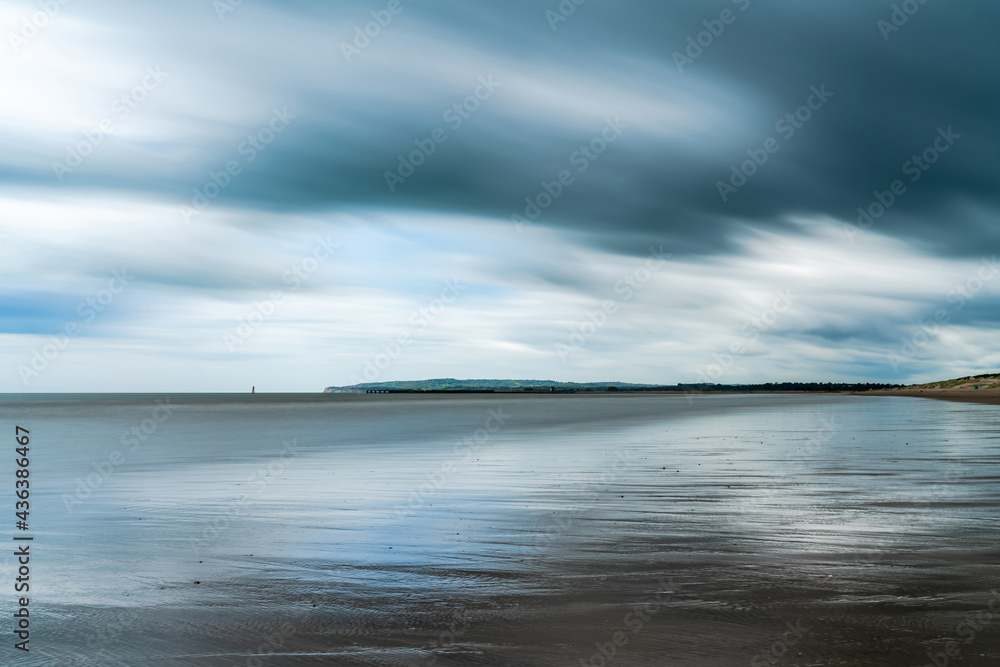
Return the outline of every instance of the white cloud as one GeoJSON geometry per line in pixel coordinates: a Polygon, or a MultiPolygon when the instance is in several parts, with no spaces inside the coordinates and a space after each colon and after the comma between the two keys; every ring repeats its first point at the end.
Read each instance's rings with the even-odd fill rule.
{"type": "MultiPolygon", "coordinates": [[[[272,217],[265,225],[250,212],[219,208],[206,212],[196,225],[181,225],[173,205],[99,198],[40,201],[7,199],[0,203],[7,215],[5,251],[10,278],[4,291],[14,296],[30,285],[33,292],[82,298],[102,288],[111,270],[124,266],[138,276],[125,295],[107,308],[28,388],[35,390],[184,388],[226,390],[261,366],[275,389],[309,391],[331,384],[346,384],[403,331],[413,340],[378,380],[440,375],[660,382],[693,381],[737,340],[746,346],[718,382],[748,382],[775,379],[775,373],[797,380],[855,376],[870,365],[885,367],[894,342],[868,338],[871,327],[903,330],[918,320],[933,299],[978,268],[975,262],[927,257],[898,241],[871,233],[853,247],[831,221],[800,221],[800,230],[784,234],[746,231],[740,254],[712,259],[671,258],[627,296],[622,281],[647,265],[645,255],[625,256],[588,247],[585,236],[534,227],[519,235],[509,222],[381,211],[272,217]],[[556,352],[556,346],[611,299],[619,309],[564,363],[556,352]],[[324,237],[341,245],[328,261],[319,262],[299,287],[282,278],[307,258],[324,237]],[[224,338],[278,290],[281,301],[231,353],[224,338]],[[746,338],[745,325],[771,308],[781,290],[792,290],[794,307],[760,330],[759,340],[746,338]],[[413,324],[454,278],[463,286],[460,296],[423,326],[413,324]],[[852,343],[808,341],[807,333],[821,327],[842,328],[861,337],[852,343]],[[95,365],[105,368],[99,376],[89,375],[95,365]]],[[[948,368],[983,354],[990,340],[975,328],[950,327],[927,357],[948,368]]],[[[47,340],[46,335],[6,335],[0,348],[8,369],[25,364],[47,340]]],[[[22,391],[24,387],[13,372],[4,379],[3,391],[22,391]]],[[[1000,281],[983,288],[980,298],[1000,294],[1000,281]]]]}

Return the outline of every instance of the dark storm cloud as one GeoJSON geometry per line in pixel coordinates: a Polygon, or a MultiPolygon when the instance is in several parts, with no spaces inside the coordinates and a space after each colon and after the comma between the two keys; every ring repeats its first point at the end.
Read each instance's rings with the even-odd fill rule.
{"type": "MultiPolygon", "coordinates": [[[[282,211],[321,210],[366,206],[508,218],[566,169],[575,179],[535,223],[582,230],[598,245],[640,254],[649,242],[666,242],[676,254],[734,251],[731,238],[738,224],[783,228],[792,215],[826,216],[852,222],[898,179],[906,187],[872,228],[947,255],[975,256],[1000,242],[996,113],[1000,48],[994,34],[1000,7],[986,2],[921,4],[898,30],[889,30],[894,5],[857,0],[819,6],[788,2],[586,2],[553,28],[545,11],[558,9],[558,1],[478,4],[401,0],[402,12],[347,63],[342,47],[388,3],[244,3],[219,20],[204,2],[148,7],[106,2],[75,8],[79,15],[94,18],[137,60],[166,62],[176,85],[190,94],[223,86],[243,87],[260,97],[260,106],[232,121],[211,120],[229,102],[212,93],[181,110],[161,111],[179,129],[159,147],[141,146],[127,161],[97,160],[73,176],[70,187],[138,190],[186,204],[210,172],[238,156],[239,141],[266,124],[272,107],[293,109],[298,118],[219,196],[219,205],[282,211]],[[609,108],[629,127],[583,174],[570,162],[575,152],[601,134],[609,108]],[[392,192],[384,176],[437,127],[449,138],[392,192]],[[442,115],[492,74],[501,84],[459,128],[451,128],[442,115]],[[723,201],[717,182],[729,182],[731,165],[749,160],[748,150],[768,161],[723,201]],[[184,145],[204,135],[217,137],[198,156],[179,161],[169,142],[184,145]],[[780,121],[811,102],[808,121],[780,121]],[[708,42],[706,29],[722,30],[699,52],[687,38],[708,42]],[[911,159],[925,152],[937,162],[915,167],[911,159]],[[769,137],[780,147],[773,155],[762,152],[769,137]],[[705,115],[693,124],[682,117],[705,115]]],[[[51,179],[49,154],[22,164],[17,178],[51,179]]]]}

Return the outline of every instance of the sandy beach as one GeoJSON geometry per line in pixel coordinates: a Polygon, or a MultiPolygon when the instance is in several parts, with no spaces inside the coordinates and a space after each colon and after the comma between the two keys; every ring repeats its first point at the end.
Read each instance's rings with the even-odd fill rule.
{"type": "Polygon", "coordinates": [[[620,396],[110,396],[6,400],[5,412],[32,429],[39,532],[32,593],[33,649],[18,665],[204,665],[611,666],[922,666],[943,655],[954,665],[995,665],[1000,659],[997,525],[997,411],[988,406],[898,397],[833,395],[620,396]],[[124,432],[152,415],[159,402],[172,410],[104,479],[97,475],[124,432]]]}
{"type": "Polygon", "coordinates": [[[944,390],[899,390],[901,391],[867,392],[856,395],[867,396],[897,396],[963,402],[1000,405],[1000,390],[983,390],[971,392],[964,391],[960,392],[944,390]]]}
{"type": "Polygon", "coordinates": [[[930,387],[924,388],[916,387],[892,390],[880,390],[861,392],[854,395],[865,396],[898,396],[985,404],[1000,405],[1000,388],[996,388],[994,382],[984,383],[983,388],[974,389],[974,383],[970,381],[953,388],[944,388],[930,387]]]}

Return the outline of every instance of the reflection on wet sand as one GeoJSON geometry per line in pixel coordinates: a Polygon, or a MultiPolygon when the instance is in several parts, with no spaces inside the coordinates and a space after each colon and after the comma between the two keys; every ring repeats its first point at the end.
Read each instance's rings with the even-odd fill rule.
{"type": "Polygon", "coordinates": [[[620,396],[278,397],[172,397],[176,413],[84,502],[67,511],[61,498],[150,406],[154,398],[93,398],[91,404],[14,405],[51,445],[32,473],[45,481],[39,513],[52,518],[40,545],[39,650],[18,664],[135,665],[925,665],[942,651],[955,664],[999,664],[1000,618],[986,619],[997,585],[998,409],[899,397],[803,396],[620,396]]]}

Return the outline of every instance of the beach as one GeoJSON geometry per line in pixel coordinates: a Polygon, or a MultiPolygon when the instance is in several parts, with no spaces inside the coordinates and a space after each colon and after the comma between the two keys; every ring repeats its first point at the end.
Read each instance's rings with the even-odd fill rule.
{"type": "Polygon", "coordinates": [[[886,396],[898,396],[962,402],[977,403],[993,405],[1000,405],[1000,390],[991,389],[983,390],[942,390],[900,389],[902,390],[865,392],[857,395],[886,396]]]}
{"type": "MultiPolygon", "coordinates": [[[[14,656],[18,665],[621,665],[859,665],[996,665],[1000,657],[997,507],[1000,496],[999,414],[993,406],[895,396],[801,395],[622,395],[73,395],[0,397],[5,423],[31,429],[33,497],[32,651],[14,656]]],[[[13,577],[14,557],[2,559],[5,579],[13,577]]]]}

